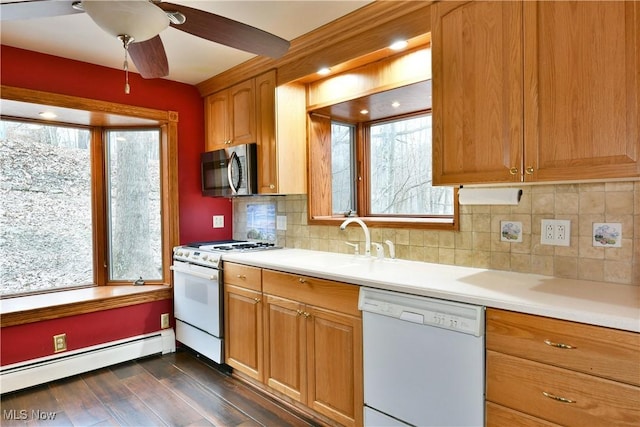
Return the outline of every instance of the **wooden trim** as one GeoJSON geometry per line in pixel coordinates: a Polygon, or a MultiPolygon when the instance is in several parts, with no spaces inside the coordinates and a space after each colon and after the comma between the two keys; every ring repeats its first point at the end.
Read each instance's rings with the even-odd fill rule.
{"type": "Polygon", "coordinates": [[[262,57],[257,57],[196,85],[203,97],[230,86],[236,83],[261,74],[273,68],[277,68],[277,85],[297,80],[315,72],[320,66],[335,65],[387,47],[396,38],[410,39],[430,32],[430,6],[433,1],[375,1],[347,15],[293,40],[289,51],[279,60],[262,57]]]}
{"type": "MultiPolygon", "coordinates": [[[[365,222],[368,227],[373,228],[388,228],[411,229],[425,229],[434,230],[459,231],[459,223],[457,211],[452,222],[434,222],[429,220],[429,218],[409,218],[405,220],[389,217],[358,217],[365,222]]],[[[337,227],[348,218],[345,217],[315,216],[307,219],[308,225],[324,225],[337,227]]]]}
{"type": "Polygon", "coordinates": [[[96,286],[78,289],[57,291],[2,299],[0,323],[1,328],[83,314],[155,301],[172,299],[173,291],[171,287],[166,285],[157,285],[135,286],[96,286]]]}
{"type": "Polygon", "coordinates": [[[331,183],[330,179],[331,173],[331,121],[329,117],[312,114],[310,113],[308,123],[309,128],[308,155],[308,205],[310,215],[331,215],[331,183]]]}
{"type": "MultiPolygon", "coordinates": [[[[178,112],[153,109],[40,91],[1,85],[0,98],[37,105],[48,105],[88,112],[94,115],[132,117],[149,121],[145,126],[160,127],[162,151],[161,166],[162,211],[162,242],[163,282],[172,283],[172,276],[169,269],[172,258],[172,248],[179,243],[178,167],[178,112]]],[[[107,217],[105,196],[106,174],[104,162],[104,129],[119,126],[102,124],[86,123],[91,129],[91,139],[92,175],[103,179],[92,179],[92,213],[94,220],[93,240],[94,254],[93,260],[95,269],[94,278],[96,285],[123,285],[117,282],[108,283],[106,227],[107,217]]]]}
{"type": "Polygon", "coordinates": [[[121,116],[127,116],[141,118],[163,122],[169,121],[171,112],[167,111],[116,103],[54,93],[2,85],[0,89],[2,99],[11,100],[34,104],[55,106],[65,108],[110,114],[121,116]]]}

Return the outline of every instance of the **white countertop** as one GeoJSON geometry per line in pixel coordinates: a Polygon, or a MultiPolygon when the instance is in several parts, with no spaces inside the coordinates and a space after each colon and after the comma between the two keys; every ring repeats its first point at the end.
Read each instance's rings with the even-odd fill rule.
{"type": "Polygon", "coordinates": [[[317,251],[284,248],[284,249],[245,253],[224,253],[223,260],[359,285],[486,306],[631,331],[640,332],[640,286],[615,284],[582,280],[565,279],[547,276],[401,260],[394,260],[317,251]]]}

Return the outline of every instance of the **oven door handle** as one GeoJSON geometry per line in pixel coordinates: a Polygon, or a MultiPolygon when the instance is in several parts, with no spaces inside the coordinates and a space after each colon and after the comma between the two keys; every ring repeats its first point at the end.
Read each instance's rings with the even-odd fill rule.
{"type": "Polygon", "coordinates": [[[215,281],[218,279],[217,274],[215,275],[211,275],[205,274],[190,270],[191,269],[186,269],[176,265],[172,265],[171,267],[170,265],[170,270],[181,273],[201,278],[206,280],[215,281]]]}

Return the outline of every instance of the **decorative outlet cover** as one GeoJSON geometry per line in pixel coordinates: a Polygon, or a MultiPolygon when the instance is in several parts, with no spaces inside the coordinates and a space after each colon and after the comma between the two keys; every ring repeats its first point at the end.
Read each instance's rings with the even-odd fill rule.
{"type": "Polygon", "coordinates": [[[622,235],[622,223],[593,223],[593,247],[621,247],[622,235]]]}
{"type": "Polygon", "coordinates": [[[522,242],[522,223],[514,221],[501,221],[501,233],[500,237],[501,241],[506,242],[514,243],[515,242],[522,242]]]}

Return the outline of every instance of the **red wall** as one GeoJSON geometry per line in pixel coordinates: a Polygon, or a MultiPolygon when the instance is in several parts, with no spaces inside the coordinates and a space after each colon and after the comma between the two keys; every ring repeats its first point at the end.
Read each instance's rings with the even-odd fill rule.
{"type": "Polygon", "coordinates": [[[118,69],[104,67],[2,45],[0,49],[1,61],[0,80],[3,85],[25,88],[162,110],[170,110],[179,112],[178,136],[179,154],[178,158],[180,231],[180,243],[202,240],[219,240],[232,238],[231,224],[232,204],[228,199],[217,199],[201,197],[200,186],[199,157],[204,148],[204,112],[203,101],[196,87],[163,79],[143,79],[136,73],[130,73],[131,94],[124,94],[124,72],[118,69]],[[225,229],[212,229],[212,218],[213,214],[225,216],[225,229]]]}
{"type": "MultiPolygon", "coordinates": [[[[179,115],[178,140],[179,211],[180,215],[180,242],[185,243],[193,241],[229,239],[232,234],[231,225],[232,203],[227,199],[202,198],[200,190],[199,159],[204,147],[204,123],[203,100],[194,86],[162,79],[144,80],[136,73],[130,73],[131,94],[127,95],[123,92],[124,74],[121,70],[109,68],[0,45],[0,82],[5,85],[163,110],[177,111],[179,115]],[[214,214],[226,215],[225,228],[213,230],[211,218],[214,214]]],[[[171,300],[166,300],[6,328],[2,328],[0,335],[0,364],[5,365],[53,354],[53,335],[67,333],[68,350],[72,350],[159,330],[160,313],[172,312],[171,300]]]]}
{"type": "Polygon", "coordinates": [[[53,336],[65,333],[67,340],[67,350],[69,351],[152,332],[160,330],[160,319],[162,313],[172,313],[172,303],[169,299],[147,303],[56,319],[3,328],[0,335],[0,365],[5,365],[52,355],[53,351],[53,336]]]}

